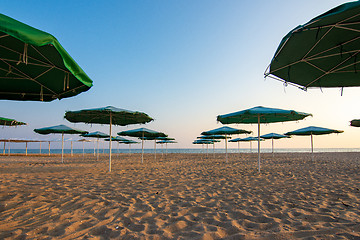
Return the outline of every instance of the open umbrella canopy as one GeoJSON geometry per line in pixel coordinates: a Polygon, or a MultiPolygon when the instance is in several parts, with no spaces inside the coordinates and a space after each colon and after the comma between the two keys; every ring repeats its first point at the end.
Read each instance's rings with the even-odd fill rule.
{"type": "MultiPolygon", "coordinates": [[[[245,142],[254,141],[258,141],[258,138],[256,137],[247,137],[245,138],[237,138],[229,140],[229,142],[245,142]]],[[[264,141],[265,140],[261,138],[260,141],[264,141]]]]}
{"type": "MultiPolygon", "coordinates": [[[[112,139],[110,140],[119,142],[123,143],[121,142],[126,142],[130,141],[130,140],[123,138],[119,136],[115,136],[117,137],[112,137],[112,139]]],[[[106,141],[110,141],[109,135],[108,138],[103,139],[106,141]]]]}
{"type": "Polygon", "coordinates": [[[140,143],[132,140],[127,140],[125,141],[119,141],[120,143],[127,144],[136,144],[140,143]]]}
{"type": "Polygon", "coordinates": [[[200,136],[196,138],[203,139],[225,139],[227,138],[228,139],[232,137],[228,136],[230,137],[226,137],[223,135],[202,135],[204,136],[200,136]]]}
{"type": "Polygon", "coordinates": [[[55,133],[54,134],[58,133],[65,134],[80,134],[87,133],[87,131],[80,130],[75,128],[69,127],[65,125],[55,125],[57,126],[46,127],[42,128],[34,129],[35,132],[39,134],[45,134],[43,135],[55,133]]]}
{"type": "Polygon", "coordinates": [[[360,2],[356,1],[343,4],[328,11],[314,18],[305,24],[295,28],[284,37],[278,47],[267,71],[269,71],[264,74],[286,83],[290,83],[304,89],[311,87],[343,87],[360,86],[358,72],[360,69],[360,62],[358,56],[360,48],[360,2]]]}
{"type": "Polygon", "coordinates": [[[54,36],[6,16],[0,13],[0,99],[15,100],[50,101],[74,96],[89,89],[92,85],[92,81],[65,50],[54,36]]]}
{"type": "Polygon", "coordinates": [[[217,141],[215,140],[213,141],[209,139],[205,139],[207,140],[203,139],[203,140],[200,139],[198,140],[193,141],[193,144],[213,144],[217,141]]]}
{"type": "Polygon", "coordinates": [[[145,137],[149,138],[152,137],[154,138],[159,137],[166,137],[168,136],[164,133],[160,132],[145,128],[137,128],[139,129],[135,129],[124,131],[118,132],[117,134],[121,136],[139,137],[137,138],[145,137]]]}
{"type": "Polygon", "coordinates": [[[355,120],[351,120],[350,125],[351,126],[356,127],[360,127],[360,119],[353,119],[355,120]]]}
{"type": "Polygon", "coordinates": [[[311,151],[313,154],[313,135],[321,135],[335,133],[340,133],[344,132],[342,130],[338,130],[320,127],[309,126],[309,127],[302,128],[294,131],[291,131],[284,134],[287,135],[292,135],[307,136],[311,136],[311,151]]]}
{"type": "Polygon", "coordinates": [[[65,113],[65,117],[68,121],[73,122],[93,123],[102,124],[110,124],[124,126],[132,124],[144,124],[153,121],[151,117],[144,113],[135,111],[131,111],[110,106],[106,107],[80,110],[78,111],[68,111],[65,113]]]}
{"type": "Polygon", "coordinates": [[[156,140],[175,140],[175,138],[167,137],[157,137],[156,140]]]}
{"type": "Polygon", "coordinates": [[[321,135],[335,133],[343,133],[343,131],[341,130],[337,130],[326,128],[320,127],[310,126],[308,127],[307,127],[292,131],[285,133],[285,135],[321,135]]]}
{"type": "Polygon", "coordinates": [[[7,126],[12,126],[27,125],[26,123],[17,121],[15,119],[11,119],[0,117],[0,125],[7,126]]]}
{"type": "Polygon", "coordinates": [[[224,124],[241,123],[247,124],[258,123],[272,123],[279,122],[294,121],[301,120],[308,116],[313,116],[307,113],[299,112],[292,110],[287,110],[258,106],[256,107],[228,114],[222,115],[217,116],[217,120],[224,124]]]}
{"type": "Polygon", "coordinates": [[[84,134],[81,134],[82,137],[86,137],[101,138],[108,138],[109,136],[109,135],[99,131],[97,131],[93,132],[84,134]]]}
{"type": "Polygon", "coordinates": [[[275,133],[268,133],[270,134],[261,135],[260,138],[267,139],[278,139],[285,138],[289,138],[289,136],[275,133]]]}
{"type": "Polygon", "coordinates": [[[251,132],[252,131],[247,131],[242,129],[238,129],[225,126],[219,128],[207,131],[202,132],[201,135],[225,135],[242,134],[250,134],[251,132]]]}
{"type": "Polygon", "coordinates": [[[162,140],[155,142],[158,144],[174,143],[178,143],[176,141],[170,140],[162,140]]]}

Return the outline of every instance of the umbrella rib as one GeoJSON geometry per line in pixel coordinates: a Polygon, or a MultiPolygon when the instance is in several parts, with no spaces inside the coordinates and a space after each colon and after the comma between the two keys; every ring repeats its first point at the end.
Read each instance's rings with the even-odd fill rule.
{"type": "MultiPolygon", "coordinates": [[[[46,66],[54,66],[54,67],[59,69],[60,70],[65,71],[62,69],[57,67],[52,64],[50,64],[35,58],[31,56],[26,56],[30,59],[40,63],[44,65],[42,65],[29,62],[27,64],[33,65],[46,66]]],[[[0,45],[0,47],[1,47],[9,51],[20,55],[20,56],[24,54],[23,53],[16,51],[3,45],[0,45]]],[[[11,61],[19,63],[20,61],[21,60],[17,61],[13,60],[11,61]]]]}
{"type": "MultiPolygon", "coordinates": [[[[339,48],[340,45],[338,45],[333,47],[332,47],[316,54],[311,57],[313,57],[323,54],[329,51],[333,50],[337,48],[339,48]]],[[[359,37],[354,38],[348,41],[341,44],[341,46],[343,46],[353,42],[360,39],[360,35],[359,37]]],[[[350,52],[345,52],[339,53],[336,55],[339,55],[349,53],[354,51],[348,51],[350,52]]],[[[307,58],[311,60],[313,59],[311,58],[307,58]]],[[[331,56],[330,54],[329,56],[331,56]]]]}
{"type": "MultiPolygon", "coordinates": [[[[70,73],[70,71],[66,69],[63,69],[58,67],[52,62],[47,58],[37,49],[32,45],[30,45],[35,51],[47,61],[50,65],[59,70],[63,71],[67,73],[70,73]]],[[[38,60],[39,62],[43,62],[41,61],[33,58],[34,60],[38,60]]],[[[51,46],[53,46],[52,44],[51,46]]]]}
{"type": "MultiPolygon", "coordinates": [[[[349,57],[343,61],[338,64],[330,70],[329,71],[325,71],[325,73],[312,81],[305,86],[306,87],[310,86],[312,84],[327,75],[334,72],[334,68],[335,69],[339,66],[345,62],[349,59],[358,54],[360,52],[358,51],[357,53],[349,57]]],[[[308,62],[307,63],[315,67],[316,66],[308,62]]]]}
{"type": "Polygon", "coordinates": [[[303,58],[304,60],[310,52],[315,48],[326,35],[335,27],[331,27],[331,29],[330,27],[324,35],[322,35],[322,36],[309,50],[305,55],[303,58]]]}
{"type": "Polygon", "coordinates": [[[56,92],[55,92],[44,85],[37,81],[33,78],[27,75],[21,71],[17,68],[9,64],[8,62],[4,61],[4,59],[0,58],[1,62],[2,61],[10,67],[15,69],[16,70],[20,73],[24,75],[23,76],[27,77],[27,79],[32,81],[36,83],[44,88],[48,90],[54,94],[57,95],[56,92]]]}

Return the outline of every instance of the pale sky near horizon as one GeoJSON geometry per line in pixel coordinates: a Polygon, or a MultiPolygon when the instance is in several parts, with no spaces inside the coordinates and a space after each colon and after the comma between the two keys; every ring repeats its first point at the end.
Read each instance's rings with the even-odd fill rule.
{"type": "MultiPolygon", "coordinates": [[[[90,125],[70,123],[63,118],[65,111],[109,106],[145,112],[155,119],[152,123],[125,127],[115,126],[112,133],[142,127],[164,132],[175,138],[178,143],[168,147],[177,148],[200,148],[192,143],[201,132],[224,126],[216,121],[216,116],[259,106],[296,110],[314,114],[303,121],[262,125],[261,134],[273,132],[282,133],[309,126],[317,126],[343,130],[344,134],[316,136],[314,140],[315,148],[355,148],[360,146],[357,140],[360,128],[349,127],[349,121],[360,117],[360,112],[355,107],[360,98],[360,88],[345,88],[342,97],[339,89],[311,89],[306,92],[291,86],[284,87],[282,83],[269,78],[264,81],[264,73],[283,36],[298,25],[302,24],[334,7],[346,2],[338,0],[269,1],[253,0],[181,0],[144,0],[74,1],[4,0],[2,4],[2,13],[17,20],[54,35],[66,50],[95,83],[90,90],[75,97],[47,103],[0,100],[1,116],[27,122],[29,126],[0,128],[2,138],[55,139],[60,135],[41,136],[33,132],[34,128],[63,124],[90,131],[101,131],[108,133],[108,125],[90,125]]],[[[276,142],[276,147],[289,148],[306,148],[310,146],[310,137],[295,137],[276,142]]],[[[253,131],[257,136],[257,126],[240,124],[229,126],[253,131]]],[[[262,147],[271,148],[271,141],[264,141],[262,147]]],[[[148,148],[153,147],[153,143],[146,143],[148,148]]],[[[236,148],[238,144],[232,143],[230,147],[236,148]]],[[[216,147],[224,147],[222,142],[216,147]]]]}

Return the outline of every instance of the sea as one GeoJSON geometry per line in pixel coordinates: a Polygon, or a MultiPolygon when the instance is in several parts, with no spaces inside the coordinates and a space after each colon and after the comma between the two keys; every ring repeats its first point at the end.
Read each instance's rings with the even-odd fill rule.
{"type": "MultiPolygon", "coordinates": [[[[166,149],[161,149],[156,149],[156,153],[204,153],[214,153],[214,150],[209,148],[208,150],[204,149],[200,149],[172,148],[166,149]]],[[[314,152],[360,152],[360,148],[314,148],[314,152]]],[[[311,149],[307,148],[278,148],[273,150],[275,153],[302,152],[311,152],[311,149]]],[[[73,154],[89,154],[94,153],[94,149],[64,149],[64,154],[69,154],[73,151],[73,154]]],[[[228,148],[228,153],[257,153],[257,149],[255,148],[251,150],[247,148],[247,149],[228,148]]],[[[133,149],[112,149],[112,153],[141,153],[142,149],[135,148],[133,149]]],[[[10,153],[17,154],[26,154],[26,149],[10,149],[10,153]]],[[[40,149],[27,149],[28,154],[40,154],[40,149]]],[[[50,154],[61,154],[62,150],[60,149],[50,149],[50,154]]],[[[262,148],[261,151],[263,153],[271,153],[273,149],[269,148],[262,148]]],[[[219,148],[215,149],[215,153],[225,153],[225,149],[219,148]]],[[[49,150],[46,148],[41,149],[41,154],[48,154],[49,150]]],[[[99,153],[109,153],[109,149],[99,149],[99,153]]],[[[144,153],[154,153],[154,149],[144,149],[144,153]]],[[[9,149],[5,149],[5,154],[9,154],[9,149]]]]}

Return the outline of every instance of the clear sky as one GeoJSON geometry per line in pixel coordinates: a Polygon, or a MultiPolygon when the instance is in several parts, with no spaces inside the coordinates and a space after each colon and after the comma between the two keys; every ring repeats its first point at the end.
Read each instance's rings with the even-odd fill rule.
{"type": "MultiPolygon", "coordinates": [[[[4,0],[1,5],[2,13],[55,36],[63,46],[93,81],[94,85],[90,90],[74,97],[48,103],[0,100],[1,116],[27,122],[28,126],[0,129],[3,138],[51,139],[61,137],[56,135],[41,136],[33,132],[34,128],[64,124],[86,130],[108,132],[108,125],[71,124],[63,118],[65,111],[110,106],[145,112],[156,120],[142,127],[161,131],[176,139],[178,143],[172,148],[193,148],[192,141],[203,131],[221,127],[216,121],[216,116],[258,106],[291,109],[314,114],[304,121],[261,125],[261,134],[273,132],[282,133],[311,125],[344,130],[344,134],[320,136],[315,137],[315,148],[360,147],[358,140],[360,129],[349,127],[349,121],[360,116],[357,106],[360,98],[360,88],[345,88],[342,97],[339,89],[315,89],[305,92],[292,86],[284,87],[282,83],[270,78],[264,80],[264,72],[283,36],[295,27],[328,10],[345,2],[338,0],[275,0],[271,1],[257,0],[110,0],[103,1],[89,0],[41,1],[37,0],[4,0]]],[[[277,142],[277,146],[285,148],[310,147],[309,137],[294,137],[277,142]]],[[[230,125],[252,131],[257,135],[257,125],[230,125]]],[[[113,133],[140,127],[136,126],[114,127],[113,133]]],[[[271,147],[271,141],[264,141],[262,147],[271,147]]],[[[230,147],[238,147],[233,142],[230,147]]]]}

